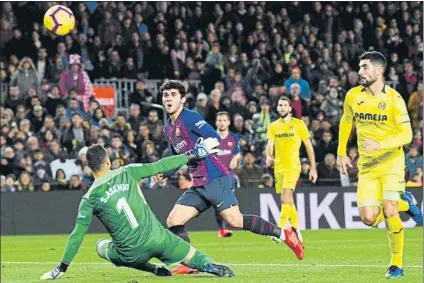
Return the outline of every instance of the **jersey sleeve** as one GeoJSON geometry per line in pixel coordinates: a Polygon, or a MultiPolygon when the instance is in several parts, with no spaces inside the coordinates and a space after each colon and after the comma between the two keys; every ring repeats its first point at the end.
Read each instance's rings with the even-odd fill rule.
{"type": "Polygon", "coordinates": [[[343,106],[343,115],[344,115],[347,122],[353,122],[354,116],[354,114],[352,108],[352,95],[353,90],[350,90],[346,95],[345,100],[343,106]]]}
{"type": "Polygon", "coordinates": [[[240,148],[239,139],[237,135],[233,135],[235,142],[236,143],[232,153],[235,155],[240,153],[240,148]]]}
{"type": "Polygon", "coordinates": [[[410,120],[407,109],[406,104],[404,100],[400,94],[396,93],[393,104],[394,106],[394,120],[395,124],[400,124],[410,122],[410,120]]]}
{"type": "Polygon", "coordinates": [[[301,121],[299,131],[300,136],[302,141],[305,141],[309,139],[309,131],[306,125],[303,121],[301,121]]]}
{"type": "Polygon", "coordinates": [[[168,172],[172,170],[178,169],[182,166],[188,163],[188,159],[186,155],[182,154],[180,155],[170,156],[153,163],[147,164],[130,164],[124,167],[124,171],[125,169],[138,183],[142,179],[148,177],[154,176],[158,174],[162,174],[168,172]]]}
{"type": "Polygon", "coordinates": [[[194,112],[189,112],[189,114],[185,117],[184,122],[188,129],[193,132],[204,138],[210,138],[210,137],[218,139],[218,141],[222,140],[214,128],[201,117],[199,113],[192,111],[194,112]]]}
{"type": "Polygon", "coordinates": [[[89,199],[84,197],[81,201],[80,204],[78,211],[78,215],[77,218],[76,223],[82,225],[89,226],[91,225],[93,213],[94,209],[92,204],[89,199]]]}
{"type": "Polygon", "coordinates": [[[269,126],[267,134],[268,139],[274,140],[275,134],[275,128],[273,123],[272,122],[269,126]]]}

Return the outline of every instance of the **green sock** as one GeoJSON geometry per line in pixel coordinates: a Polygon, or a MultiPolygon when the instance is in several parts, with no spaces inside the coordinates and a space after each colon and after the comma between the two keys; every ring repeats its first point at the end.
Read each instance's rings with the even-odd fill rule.
{"type": "Polygon", "coordinates": [[[193,256],[187,265],[188,267],[200,270],[201,272],[204,265],[210,263],[215,263],[215,261],[207,255],[200,252],[196,250],[195,254],[193,256]]]}

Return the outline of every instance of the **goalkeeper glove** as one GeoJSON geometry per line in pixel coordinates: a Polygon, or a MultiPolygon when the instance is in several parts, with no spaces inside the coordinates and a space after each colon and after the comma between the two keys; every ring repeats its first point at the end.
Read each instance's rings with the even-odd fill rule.
{"type": "Polygon", "coordinates": [[[60,278],[66,271],[69,265],[65,263],[62,261],[56,268],[48,272],[41,276],[40,280],[54,280],[60,278]]]}
{"type": "Polygon", "coordinates": [[[218,152],[218,149],[215,147],[218,147],[220,143],[219,142],[216,138],[206,138],[208,139],[199,138],[197,141],[195,146],[193,150],[186,152],[186,154],[189,160],[189,163],[203,159],[209,156],[218,152]]]}

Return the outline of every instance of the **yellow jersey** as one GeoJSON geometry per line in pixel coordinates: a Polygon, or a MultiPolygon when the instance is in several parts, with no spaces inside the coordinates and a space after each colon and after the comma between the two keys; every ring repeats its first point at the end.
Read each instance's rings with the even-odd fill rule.
{"type": "Polygon", "coordinates": [[[403,123],[409,123],[410,121],[406,105],[404,100],[398,92],[390,87],[385,85],[382,91],[376,95],[372,95],[369,90],[361,86],[353,88],[347,93],[344,104],[344,114],[348,121],[353,121],[356,127],[359,153],[359,157],[358,166],[361,174],[374,170],[375,165],[378,165],[379,171],[392,171],[394,166],[398,171],[400,166],[404,167],[405,161],[404,151],[402,147],[376,151],[364,151],[362,145],[364,139],[372,139],[378,142],[381,142],[388,138],[392,138],[398,134],[397,125],[403,123]]]}
{"type": "Polygon", "coordinates": [[[299,154],[301,143],[309,138],[309,132],[305,123],[301,119],[293,118],[289,122],[285,122],[280,118],[269,125],[267,137],[274,141],[275,158],[274,165],[274,173],[293,171],[301,171],[299,154]]]}

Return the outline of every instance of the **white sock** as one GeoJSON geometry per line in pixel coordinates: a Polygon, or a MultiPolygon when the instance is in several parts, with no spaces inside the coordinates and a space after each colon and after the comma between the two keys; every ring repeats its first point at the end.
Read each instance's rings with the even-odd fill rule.
{"type": "Polygon", "coordinates": [[[281,229],[281,234],[279,239],[283,241],[285,241],[286,240],[285,233],[283,229],[281,229]]]}

